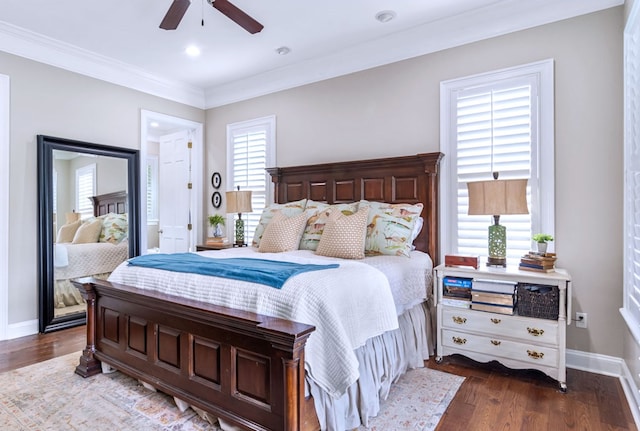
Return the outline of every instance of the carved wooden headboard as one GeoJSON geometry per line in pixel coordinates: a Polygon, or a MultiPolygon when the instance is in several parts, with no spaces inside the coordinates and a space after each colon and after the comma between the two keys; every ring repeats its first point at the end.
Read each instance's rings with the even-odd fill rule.
{"type": "Polygon", "coordinates": [[[429,253],[436,266],[439,262],[439,226],[438,222],[439,204],[439,163],[444,154],[436,152],[407,156],[322,164],[267,169],[275,185],[275,203],[285,203],[306,198],[331,204],[352,202],[363,200],[397,203],[416,203],[420,202],[424,204],[422,215],[425,221],[423,229],[414,243],[417,249],[429,253]]]}
{"type": "Polygon", "coordinates": [[[128,206],[127,191],[118,191],[120,192],[115,192],[91,197],[94,209],[94,216],[98,216],[110,213],[124,214],[128,212],[128,206]]]}

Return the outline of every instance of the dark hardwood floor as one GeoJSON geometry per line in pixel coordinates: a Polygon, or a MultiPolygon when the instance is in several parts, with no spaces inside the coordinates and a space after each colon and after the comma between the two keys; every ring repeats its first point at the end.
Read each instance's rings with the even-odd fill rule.
{"type": "MultiPolygon", "coordinates": [[[[515,431],[608,430],[637,430],[619,380],[615,378],[571,369],[567,370],[568,391],[564,394],[558,390],[557,382],[536,371],[516,371],[507,369],[496,363],[480,364],[459,356],[446,357],[441,365],[432,360],[428,362],[427,367],[467,377],[435,431],[465,431],[469,430],[488,431],[511,430],[515,431]]],[[[0,372],[18,368],[70,353],[79,352],[85,347],[85,326],[46,334],[41,334],[0,342],[0,372]]]]}

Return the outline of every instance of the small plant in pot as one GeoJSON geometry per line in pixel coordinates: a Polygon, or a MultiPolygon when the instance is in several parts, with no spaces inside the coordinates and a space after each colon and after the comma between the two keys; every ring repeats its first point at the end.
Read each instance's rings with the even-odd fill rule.
{"type": "Polygon", "coordinates": [[[552,241],[554,240],[553,236],[549,234],[539,233],[532,236],[533,241],[535,241],[537,245],[537,248],[538,252],[542,253],[546,253],[547,247],[547,243],[552,241]]]}
{"type": "Polygon", "coordinates": [[[214,214],[216,215],[210,215],[208,218],[210,226],[214,228],[214,232],[213,236],[216,237],[222,237],[223,235],[222,226],[224,226],[226,221],[225,217],[219,214],[214,214]]]}

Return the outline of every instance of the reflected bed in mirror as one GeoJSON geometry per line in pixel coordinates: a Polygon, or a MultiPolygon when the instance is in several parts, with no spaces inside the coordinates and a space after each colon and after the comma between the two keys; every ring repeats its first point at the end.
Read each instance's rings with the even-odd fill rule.
{"type": "Polygon", "coordinates": [[[76,289],[71,284],[70,279],[88,276],[106,278],[117,265],[128,258],[139,254],[139,158],[138,151],[39,135],[38,139],[39,233],[39,332],[48,332],[85,323],[86,305],[76,289]]]}

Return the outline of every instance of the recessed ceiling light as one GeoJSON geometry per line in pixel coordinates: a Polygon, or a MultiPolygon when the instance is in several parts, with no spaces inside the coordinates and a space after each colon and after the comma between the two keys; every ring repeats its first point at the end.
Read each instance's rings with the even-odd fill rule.
{"type": "Polygon", "coordinates": [[[159,127],[159,123],[154,121],[150,123],[150,126],[154,128],[155,128],[159,127]]]}
{"type": "Polygon", "coordinates": [[[185,49],[186,54],[192,57],[196,57],[200,55],[200,49],[192,44],[185,49]]]}
{"type": "Polygon", "coordinates": [[[382,23],[384,23],[388,22],[392,20],[396,17],[396,13],[393,11],[389,10],[385,10],[385,11],[378,12],[375,16],[376,20],[377,20],[382,23]]]}
{"type": "Polygon", "coordinates": [[[278,48],[277,47],[276,52],[280,55],[286,55],[291,52],[291,49],[289,47],[283,46],[278,48]]]}

